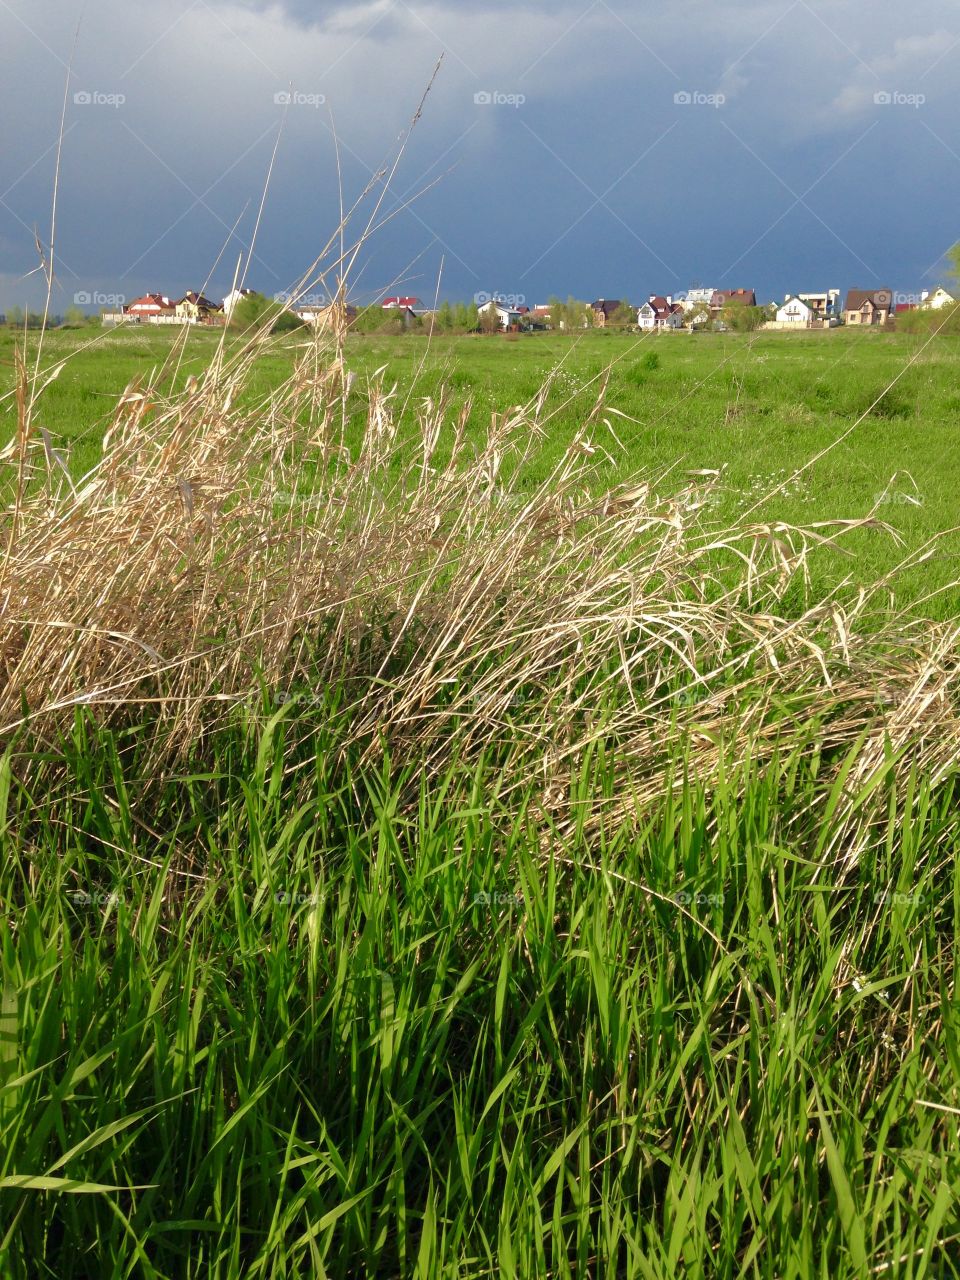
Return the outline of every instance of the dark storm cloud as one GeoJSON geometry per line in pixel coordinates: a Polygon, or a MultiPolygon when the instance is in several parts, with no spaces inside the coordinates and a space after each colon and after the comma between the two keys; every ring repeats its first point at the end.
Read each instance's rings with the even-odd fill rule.
{"type": "MultiPolygon", "coordinates": [[[[917,0],[909,8],[880,0],[847,0],[680,0],[669,4],[615,0],[479,0],[377,0],[373,3],[239,0],[103,0],[86,4],[73,66],[62,178],[59,254],[62,304],[76,291],[194,287],[230,241],[213,281],[225,289],[248,240],[280,121],[286,120],[250,280],[271,292],[291,282],[335,222],[339,205],[333,131],[339,138],[347,197],[364,187],[409,121],[441,51],[445,61],[384,212],[439,176],[441,184],[389,224],[364,253],[359,288],[373,292],[402,275],[421,296],[432,296],[443,259],[442,291],[456,297],[495,288],[529,295],[670,291],[693,281],[752,285],[767,295],[801,287],[929,283],[943,250],[959,233],[950,213],[960,195],[960,149],[951,141],[959,94],[952,73],[960,43],[960,14],[949,0],[917,0]]],[[[0,99],[6,125],[0,163],[0,310],[39,283],[16,283],[36,265],[33,224],[46,224],[64,75],[82,5],[65,0],[0,0],[0,44],[6,61],[0,99]]]]}

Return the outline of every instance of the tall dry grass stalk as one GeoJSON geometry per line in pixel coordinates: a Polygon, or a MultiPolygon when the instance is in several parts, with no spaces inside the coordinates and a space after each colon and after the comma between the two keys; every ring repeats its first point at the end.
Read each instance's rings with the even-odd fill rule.
{"type": "MultiPolygon", "coordinates": [[[[602,496],[596,435],[605,416],[601,397],[551,473],[530,491],[520,488],[549,425],[549,383],[530,402],[496,415],[479,445],[468,434],[469,407],[456,409],[445,395],[416,402],[412,427],[401,422],[398,393],[377,376],[364,383],[351,373],[337,332],[299,338],[294,373],[280,389],[258,400],[250,392],[251,372],[274,338],[262,331],[219,353],[204,375],[167,396],[148,385],[129,386],[117,403],[96,470],[75,489],[30,417],[29,374],[20,363],[19,430],[5,457],[17,474],[15,500],[4,518],[0,595],[0,731],[7,742],[20,731],[48,743],[81,704],[98,717],[153,723],[157,770],[184,754],[264,683],[280,693],[342,686],[348,705],[344,746],[421,763],[430,772],[493,750],[502,765],[504,791],[537,781],[552,826],[594,825],[636,814],[675,782],[678,751],[692,772],[709,779],[735,754],[760,766],[805,741],[831,763],[856,741],[862,744],[841,789],[849,820],[838,822],[832,854],[852,859],[871,835],[870,781],[920,770],[935,780],[955,769],[960,751],[960,721],[956,715],[957,627],[897,619],[881,632],[863,623],[877,591],[817,600],[798,615],[783,608],[786,591],[805,575],[811,551],[866,523],[842,520],[805,529],[755,521],[717,530],[708,521],[714,476],[694,475],[671,492],[650,476],[602,496]],[[616,795],[580,813],[568,782],[585,753],[600,744],[614,756],[621,784],[616,795]]],[[[840,764],[825,764],[823,787],[827,797],[840,764]]]]}

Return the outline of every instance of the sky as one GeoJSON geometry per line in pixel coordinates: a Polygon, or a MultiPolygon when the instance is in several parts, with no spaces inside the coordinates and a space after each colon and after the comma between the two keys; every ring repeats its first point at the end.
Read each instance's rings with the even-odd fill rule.
{"type": "Polygon", "coordinates": [[[640,300],[698,286],[755,288],[761,301],[828,288],[891,288],[906,299],[946,279],[945,252],[960,236],[960,7],[955,0],[380,0],[0,0],[0,310],[41,304],[45,291],[36,240],[49,252],[61,113],[67,101],[56,203],[54,313],[77,303],[92,312],[152,290],[174,296],[200,288],[219,301],[245,268],[245,284],[272,296],[290,289],[322,253],[330,271],[340,251],[341,204],[351,214],[344,231],[350,297],[363,304],[393,292],[455,301],[497,292],[533,306],[552,295],[640,300]],[[441,56],[440,68],[393,173],[400,148],[441,56]]]}

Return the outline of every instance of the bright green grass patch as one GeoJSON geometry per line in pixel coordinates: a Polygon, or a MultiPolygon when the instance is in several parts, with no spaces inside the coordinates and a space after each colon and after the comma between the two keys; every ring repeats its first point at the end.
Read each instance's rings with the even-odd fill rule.
{"type": "MultiPolygon", "coordinates": [[[[0,1252],[7,1276],[296,1277],[409,1276],[826,1277],[960,1276],[955,1188],[960,1184],[960,1049],[953,965],[960,896],[949,787],[933,795],[918,778],[908,825],[889,825],[857,868],[820,867],[812,856],[831,819],[819,807],[787,841],[785,818],[803,813],[813,796],[818,759],[798,749],[760,776],[733,764],[746,787],[684,788],[634,826],[593,845],[555,831],[532,791],[521,806],[500,807],[493,760],[425,789],[415,773],[364,772],[334,764],[335,713],[329,704],[268,720],[271,709],[224,733],[198,764],[155,791],[144,828],[139,740],[94,732],[78,717],[61,786],[44,797],[24,795],[4,762],[1,894],[5,909],[0,1057],[0,1252]]],[[[568,779],[573,798],[610,790],[610,762],[592,753],[568,779]]]]}

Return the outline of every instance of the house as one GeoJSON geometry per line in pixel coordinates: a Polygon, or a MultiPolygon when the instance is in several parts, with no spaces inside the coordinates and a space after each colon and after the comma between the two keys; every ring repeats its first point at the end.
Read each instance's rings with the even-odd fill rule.
{"type": "Polygon", "coordinates": [[[613,300],[599,299],[590,304],[590,310],[593,312],[595,327],[606,327],[621,306],[630,304],[622,304],[620,300],[613,300]]]}
{"type": "Polygon", "coordinates": [[[225,316],[229,318],[236,305],[244,299],[252,295],[254,291],[246,288],[239,288],[231,290],[224,299],[221,308],[225,316]]]}
{"type": "Polygon", "coordinates": [[[677,296],[685,315],[702,307],[710,308],[711,300],[716,291],[713,287],[708,288],[697,286],[689,289],[683,294],[677,296]]]}
{"type": "Polygon", "coordinates": [[[875,326],[887,323],[891,316],[893,294],[889,289],[871,290],[850,289],[845,300],[843,315],[844,323],[848,325],[864,325],[875,326]]]}
{"type": "Polygon", "coordinates": [[[145,295],[136,299],[125,307],[124,311],[127,316],[139,322],[155,322],[162,318],[170,318],[175,317],[176,305],[173,300],[165,295],[156,293],[145,295]]]}
{"type": "Polygon", "coordinates": [[[319,330],[335,328],[341,323],[350,326],[357,317],[357,308],[350,304],[332,304],[305,305],[296,310],[296,314],[307,324],[315,327],[319,330]]]}
{"type": "Polygon", "coordinates": [[[934,291],[923,291],[919,305],[925,309],[940,309],[945,306],[952,306],[956,302],[955,298],[939,285],[934,291]]]}
{"type": "Polygon", "coordinates": [[[520,326],[522,315],[526,313],[527,308],[523,308],[523,312],[517,307],[500,302],[492,298],[490,301],[478,307],[479,318],[488,317],[492,319],[495,315],[499,326],[504,332],[520,326]]]}
{"type": "Polygon", "coordinates": [[[840,289],[830,289],[819,293],[798,293],[797,297],[810,306],[815,316],[820,319],[839,319],[840,313],[840,289]]]}
{"type": "Polygon", "coordinates": [[[189,291],[175,305],[175,316],[183,322],[192,324],[208,322],[212,316],[221,314],[223,309],[212,302],[199,292],[189,291]]]}
{"type": "Polygon", "coordinates": [[[804,328],[811,328],[823,321],[817,321],[816,314],[812,306],[801,296],[788,294],[785,298],[783,305],[777,309],[775,320],[777,326],[804,328]]]}
{"type": "Polygon", "coordinates": [[[683,327],[683,305],[673,300],[672,296],[651,295],[648,300],[638,309],[637,322],[640,329],[660,331],[679,329],[683,327]]]}
{"type": "Polygon", "coordinates": [[[711,296],[709,304],[710,309],[717,318],[727,304],[733,304],[753,307],[757,306],[755,290],[739,288],[731,290],[714,290],[711,296]]]}
{"type": "Polygon", "coordinates": [[[414,312],[420,307],[420,299],[416,297],[410,297],[397,296],[393,297],[388,297],[383,299],[381,305],[384,310],[395,309],[408,310],[414,312]]]}

